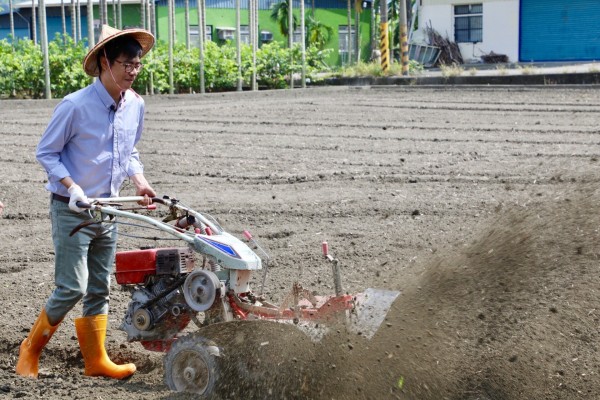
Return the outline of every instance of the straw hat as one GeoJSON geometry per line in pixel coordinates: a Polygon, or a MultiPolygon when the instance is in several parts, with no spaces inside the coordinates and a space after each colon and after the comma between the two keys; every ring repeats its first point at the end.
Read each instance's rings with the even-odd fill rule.
{"type": "Polygon", "coordinates": [[[94,77],[99,76],[99,69],[97,63],[97,54],[108,42],[120,36],[129,35],[138,41],[142,48],[141,58],[152,48],[155,42],[155,38],[149,31],[142,29],[132,29],[120,30],[103,24],[101,33],[98,42],[87,54],[83,62],[84,71],[89,75],[94,77]]]}

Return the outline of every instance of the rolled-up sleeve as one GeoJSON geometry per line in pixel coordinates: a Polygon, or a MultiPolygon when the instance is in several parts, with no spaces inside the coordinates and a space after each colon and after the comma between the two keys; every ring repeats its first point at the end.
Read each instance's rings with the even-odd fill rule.
{"type": "Polygon", "coordinates": [[[50,182],[56,182],[70,175],[70,173],[62,162],[60,155],[65,145],[69,140],[71,133],[72,122],[74,113],[74,103],[64,100],[58,104],[50,121],[37,147],[36,154],[36,158],[46,171],[50,182]]]}

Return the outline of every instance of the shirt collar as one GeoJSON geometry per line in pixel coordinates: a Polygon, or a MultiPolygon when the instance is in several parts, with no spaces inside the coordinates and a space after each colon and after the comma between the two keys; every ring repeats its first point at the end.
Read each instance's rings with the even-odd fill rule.
{"type": "Polygon", "coordinates": [[[103,104],[108,110],[115,109],[117,105],[100,80],[101,79],[96,79],[93,85],[100,99],[103,104]]]}

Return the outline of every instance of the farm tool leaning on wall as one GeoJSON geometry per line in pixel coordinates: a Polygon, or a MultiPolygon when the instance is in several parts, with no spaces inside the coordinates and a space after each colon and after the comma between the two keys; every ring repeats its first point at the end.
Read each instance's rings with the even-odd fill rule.
{"type": "MultiPolygon", "coordinates": [[[[192,320],[200,328],[208,325],[239,320],[272,320],[292,323],[302,328],[316,340],[326,331],[328,325],[344,323],[352,330],[368,338],[372,337],[382,322],[398,292],[373,289],[354,295],[343,294],[338,263],[329,253],[327,244],[323,242],[323,255],[331,262],[336,294],[324,297],[315,296],[296,282],[281,305],[271,304],[262,295],[267,269],[268,256],[246,230],[243,235],[263,256],[265,263],[246,243],[223,230],[215,220],[192,209],[173,198],[154,198],[152,206],[127,208],[122,204],[140,201],[139,196],[100,199],[90,199],[90,204],[77,203],[80,207],[89,209],[94,219],[82,225],[117,223],[117,217],[141,222],[138,227],[153,227],[187,243],[187,247],[150,248],[116,253],[116,282],[128,289],[132,296],[120,329],[126,332],[130,342],[139,341],[147,350],[167,352],[164,362],[165,380],[170,389],[181,392],[191,392],[203,397],[210,397],[215,388],[220,362],[227,362],[219,344],[195,334],[182,333],[192,320]],[[259,295],[250,289],[251,273],[263,269],[262,285],[259,295]],[[162,220],[138,212],[142,209],[155,209],[158,204],[169,211],[162,220]]],[[[76,234],[81,225],[70,234],[76,234]]]]}

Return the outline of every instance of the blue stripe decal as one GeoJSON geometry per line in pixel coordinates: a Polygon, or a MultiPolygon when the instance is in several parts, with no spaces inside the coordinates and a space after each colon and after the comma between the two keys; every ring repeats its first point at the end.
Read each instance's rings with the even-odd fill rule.
{"type": "Polygon", "coordinates": [[[231,246],[215,241],[199,235],[197,237],[205,242],[211,246],[232,257],[239,258],[237,259],[241,258],[239,255],[231,246]]]}

